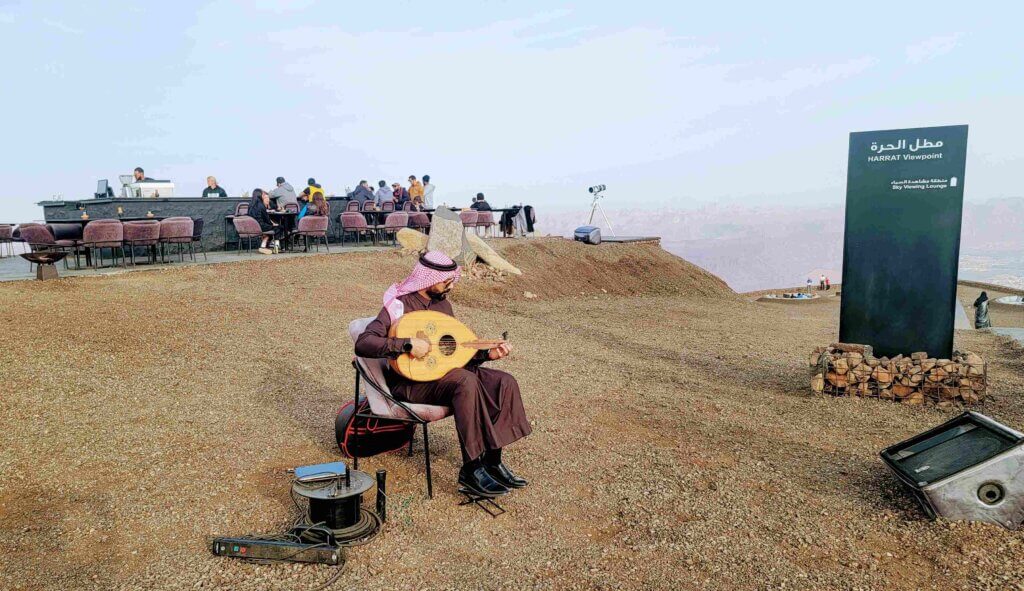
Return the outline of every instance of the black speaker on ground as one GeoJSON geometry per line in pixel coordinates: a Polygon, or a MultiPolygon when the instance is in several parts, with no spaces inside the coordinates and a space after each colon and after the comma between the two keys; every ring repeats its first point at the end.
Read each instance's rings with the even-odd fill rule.
{"type": "Polygon", "coordinates": [[[883,450],[880,454],[882,460],[907,487],[931,519],[937,516],[953,520],[981,521],[998,524],[1009,529],[1017,529],[1024,520],[1024,434],[999,423],[980,413],[967,412],[937,427],[883,450]]]}

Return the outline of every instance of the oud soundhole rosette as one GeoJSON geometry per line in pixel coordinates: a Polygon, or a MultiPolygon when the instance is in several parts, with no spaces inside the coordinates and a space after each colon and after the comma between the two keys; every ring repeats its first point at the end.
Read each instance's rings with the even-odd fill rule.
{"type": "Polygon", "coordinates": [[[450,356],[454,354],[457,348],[457,343],[454,337],[450,335],[443,335],[438,342],[438,347],[441,353],[446,356],[450,356]]]}

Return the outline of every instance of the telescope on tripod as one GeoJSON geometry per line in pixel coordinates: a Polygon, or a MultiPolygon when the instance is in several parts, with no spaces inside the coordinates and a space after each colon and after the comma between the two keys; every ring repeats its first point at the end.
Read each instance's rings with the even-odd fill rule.
{"type": "Polygon", "coordinates": [[[609,219],[601,206],[600,201],[603,197],[602,193],[606,190],[606,186],[602,184],[589,187],[588,191],[592,194],[592,200],[591,211],[588,222],[588,225],[592,226],[595,214],[599,209],[609,229],[609,234],[612,236],[616,236],[609,219]]]}

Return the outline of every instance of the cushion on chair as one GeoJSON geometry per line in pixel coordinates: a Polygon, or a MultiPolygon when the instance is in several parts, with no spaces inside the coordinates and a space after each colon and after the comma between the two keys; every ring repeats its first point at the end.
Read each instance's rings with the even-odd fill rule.
{"type": "MultiPolygon", "coordinates": [[[[366,397],[372,412],[376,415],[389,418],[411,418],[404,409],[387,398],[385,394],[390,396],[384,375],[387,365],[387,359],[370,359],[356,356],[355,360],[369,380],[365,379],[361,381],[363,388],[362,395],[366,397]]],[[[452,412],[451,407],[411,403],[404,403],[420,418],[428,422],[434,422],[449,416],[452,412]]],[[[375,317],[355,319],[349,325],[349,334],[354,342],[365,330],[375,317]]]]}

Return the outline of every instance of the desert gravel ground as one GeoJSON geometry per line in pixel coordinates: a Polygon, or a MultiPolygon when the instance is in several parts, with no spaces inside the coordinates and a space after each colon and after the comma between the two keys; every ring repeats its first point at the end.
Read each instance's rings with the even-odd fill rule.
{"type": "MultiPolygon", "coordinates": [[[[454,488],[459,453],[451,420],[433,428],[435,499],[426,501],[421,455],[387,454],[366,460],[360,467],[389,472],[389,520],[378,540],[351,552],[338,589],[1024,589],[1023,534],[987,525],[928,521],[876,458],[879,450],[949,418],[957,413],[870,400],[825,398],[808,393],[805,363],[810,348],[836,340],[838,297],[798,305],[750,301],[729,291],[721,281],[651,245],[584,246],[553,238],[496,245],[526,273],[521,278],[467,279],[453,299],[457,314],[483,336],[510,330],[516,351],[496,366],[515,373],[521,384],[535,433],[507,450],[509,463],[533,483],[502,501],[509,512],[496,519],[458,504],[454,488]]],[[[7,344],[0,349],[0,472],[0,589],[312,589],[334,574],[327,566],[254,566],[209,555],[211,536],[279,531],[297,516],[288,495],[287,467],[339,458],[332,433],[333,413],[352,393],[351,344],[344,330],[349,319],[376,313],[383,288],[406,273],[414,259],[396,252],[270,260],[37,283],[0,284],[0,326],[7,344]]],[[[992,398],[982,411],[1017,428],[1024,426],[1024,351],[986,332],[961,331],[956,346],[981,353],[989,362],[992,398]]]]}

